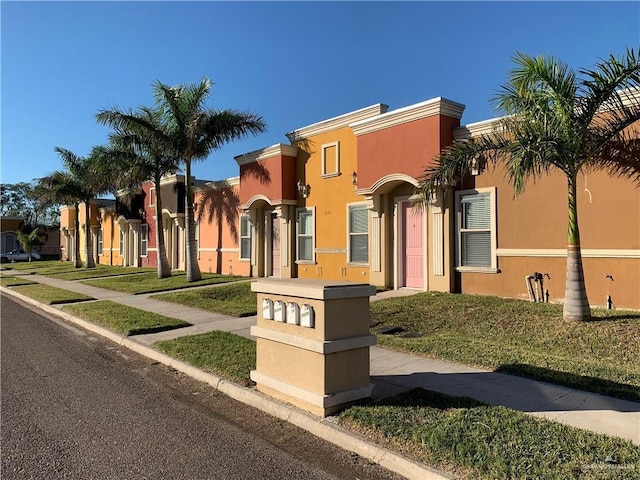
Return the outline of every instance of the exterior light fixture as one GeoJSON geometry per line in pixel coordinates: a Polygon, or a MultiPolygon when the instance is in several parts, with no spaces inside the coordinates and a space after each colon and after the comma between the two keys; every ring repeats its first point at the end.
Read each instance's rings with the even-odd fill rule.
{"type": "Polygon", "coordinates": [[[298,180],[297,185],[297,189],[299,193],[302,197],[306,199],[308,195],[309,186],[303,183],[302,180],[298,180]]]}
{"type": "Polygon", "coordinates": [[[354,170],[351,175],[351,180],[353,185],[356,186],[357,186],[358,175],[357,174],[354,170]]]}

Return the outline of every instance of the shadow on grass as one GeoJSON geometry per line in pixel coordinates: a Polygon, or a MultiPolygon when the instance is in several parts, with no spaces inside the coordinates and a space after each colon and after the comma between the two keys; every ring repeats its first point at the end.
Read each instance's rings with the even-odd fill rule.
{"type": "MultiPolygon", "coordinates": [[[[379,400],[416,388],[420,388],[456,397],[469,397],[481,402],[493,405],[500,405],[523,412],[548,411],[572,411],[580,409],[597,410],[610,410],[622,412],[640,412],[640,403],[629,401],[631,398],[622,399],[593,395],[587,397],[570,395],[572,389],[558,385],[552,385],[538,381],[528,381],[518,376],[497,372],[440,373],[430,372],[417,372],[404,375],[371,375],[371,381],[375,384],[374,399],[379,400]]],[[[636,390],[636,396],[627,393],[628,397],[637,398],[638,388],[614,383],[617,388],[628,387],[630,391],[636,390]]]]}
{"type": "Polygon", "coordinates": [[[94,298],[85,298],[81,299],[70,299],[52,300],[49,305],[57,305],[68,304],[86,302],[93,301],[97,300],[94,298]]]}
{"type": "Polygon", "coordinates": [[[640,387],[616,382],[600,378],[553,370],[541,367],[518,363],[512,364],[500,365],[495,371],[501,373],[509,374],[551,383],[622,399],[636,402],[640,402],[640,387]]]}
{"type": "Polygon", "coordinates": [[[138,328],[128,334],[127,336],[131,336],[149,334],[157,333],[167,331],[174,330],[187,327],[192,326],[192,324],[186,323],[182,325],[170,325],[164,326],[146,327],[138,328]]]}

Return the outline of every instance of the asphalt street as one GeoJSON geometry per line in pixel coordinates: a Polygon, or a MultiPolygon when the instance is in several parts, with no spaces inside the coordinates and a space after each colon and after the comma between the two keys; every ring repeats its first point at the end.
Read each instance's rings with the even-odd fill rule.
{"type": "Polygon", "coordinates": [[[2,454],[1,479],[198,479],[306,479],[396,479],[400,477],[324,441],[300,429],[226,397],[209,386],[94,335],[37,312],[2,295],[1,304],[1,432],[2,454]]]}

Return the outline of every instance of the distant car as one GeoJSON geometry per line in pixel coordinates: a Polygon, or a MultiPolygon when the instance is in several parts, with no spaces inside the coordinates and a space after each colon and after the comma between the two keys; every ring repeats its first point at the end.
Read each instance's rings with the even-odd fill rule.
{"type": "Polygon", "coordinates": [[[5,263],[12,262],[25,261],[29,261],[30,256],[32,260],[38,260],[41,258],[39,253],[33,250],[30,254],[21,249],[17,249],[10,252],[1,254],[0,257],[0,262],[5,263]]]}

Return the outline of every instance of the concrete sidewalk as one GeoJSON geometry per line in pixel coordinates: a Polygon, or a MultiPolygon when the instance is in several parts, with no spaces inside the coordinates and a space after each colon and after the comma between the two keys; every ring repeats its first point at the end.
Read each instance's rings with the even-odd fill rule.
{"type": "MultiPolygon", "coordinates": [[[[451,395],[470,397],[490,404],[503,406],[561,422],[572,426],[627,439],[640,446],[640,403],[626,401],[524,378],[398,352],[375,346],[371,348],[371,379],[375,386],[374,399],[380,399],[393,394],[419,387],[451,395]]],[[[151,347],[155,341],[218,330],[228,331],[250,338],[249,328],[256,323],[256,317],[235,318],[206,312],[197,309],[153,299],[146,295],[131,295],[93,287],[74,281],[66,281],[38,275],[29,275],[34,281],[85,294],[100,300],[106,299],[133,307],[184,320],[193,326],[159,333],[129,337],[132,342],[151,347]]],[[[411,290],[381,292],[371,300],[414,294],[411,290]]]]}

